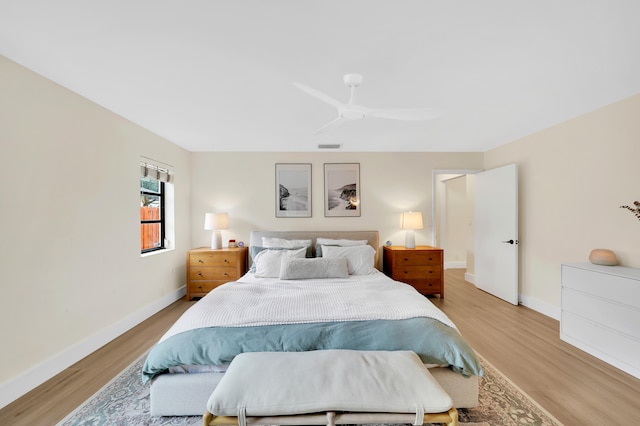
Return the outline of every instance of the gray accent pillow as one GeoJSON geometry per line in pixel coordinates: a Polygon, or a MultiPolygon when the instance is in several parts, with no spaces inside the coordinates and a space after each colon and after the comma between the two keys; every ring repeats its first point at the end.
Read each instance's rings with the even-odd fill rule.
{"type": "Polygon", "coordinates": [[[324,278],[346,278],[349,276],[347,262],[346,258],[335,257],[337,258],[284,258],[281,265],[279,278],[282,280],[324,278]]]}

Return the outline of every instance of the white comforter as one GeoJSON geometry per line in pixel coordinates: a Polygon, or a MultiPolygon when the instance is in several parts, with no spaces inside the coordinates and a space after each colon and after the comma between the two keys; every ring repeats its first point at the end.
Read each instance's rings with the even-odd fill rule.
{"type": "Polygon", "coordinates": [[[374,274],[363,276],[351,276],[346,279],[297,280],[283,280],[267,278],[256,278],[251,274],[247,274],[238,281],[225,284],[215,289],[189,309],[168,331],[160,341],[182,332],[198,328],[219,326],[232,327],[323,322],[377,320],[375,319],[396,320],[418,317],[427,317],[435,319],[451,327],[456,327],[445,314],[412,287],[392,280],[377,270],[374,274]]]}

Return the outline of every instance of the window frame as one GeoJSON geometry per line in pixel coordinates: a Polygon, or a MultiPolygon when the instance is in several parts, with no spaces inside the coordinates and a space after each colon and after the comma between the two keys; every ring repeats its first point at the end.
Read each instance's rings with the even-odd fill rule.
{"type": "MultiPolygon", "coordinates": [[[[160,202],[160,219],[146,220],[140,220],[140,225],[159,223],[160,225],[160,246],[144,249],[140,246],[141,254],[144,254],[166,249],[165,244],[165,240],[166,236],[165,231],[166,226],[165,203],[165,182],[154,178],[159,184],[160,191],[157,192],[144,188],[141,183],[144,177],[139,177],[140,196],[147,195],[158,197],[160,202]]],[[[150,177],[145,179],[151,179],[150,177]]]]}

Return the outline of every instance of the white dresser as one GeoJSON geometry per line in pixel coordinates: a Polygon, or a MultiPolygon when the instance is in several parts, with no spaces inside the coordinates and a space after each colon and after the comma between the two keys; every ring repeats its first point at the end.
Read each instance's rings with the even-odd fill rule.
{"type": "Polygon", "coordinates": [[[560,338],[565,341],[640,379],[640,269],[617,266],[602,266],[589,263],[562,264],[561,271],[562,290],[561,302],[560,338]]]}

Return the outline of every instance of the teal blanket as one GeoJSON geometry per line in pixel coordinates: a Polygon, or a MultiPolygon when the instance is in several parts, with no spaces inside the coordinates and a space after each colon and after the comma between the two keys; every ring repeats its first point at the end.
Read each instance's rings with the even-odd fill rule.
{"type": "Polygon", "coordinates": [[[209,327],[182,332],[162,341],[152,348],[144,364],[142,375],[145,383],[157,375],[164,373],[172,366],[191,365],[217,365],[231,362],[236,355],[246,352],[279,352],[308,351],[330,349],[373,350],[408,350],[416,352],[425,364],[449,365],[454,370],[466,376],[472,375],[481,376],[483,372],[473,350],[456,330],[434,319],[420,317],[401,320],[381,320],[315,323],[237,327],[209,327]]]}

